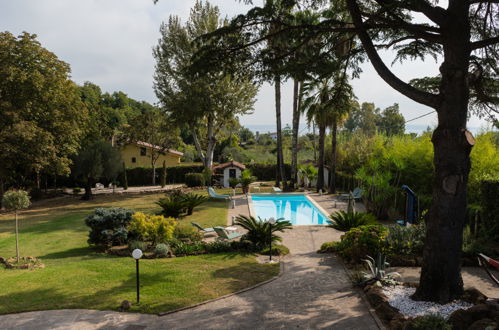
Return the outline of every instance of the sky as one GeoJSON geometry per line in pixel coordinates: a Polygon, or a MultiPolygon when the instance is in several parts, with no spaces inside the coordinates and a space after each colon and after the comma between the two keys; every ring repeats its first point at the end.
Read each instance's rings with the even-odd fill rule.
{"type": "MultiPolygon", "coordinates": [[[[24,31],[36,34],[43,46],[71,65],[73,80],[80,85],[89,80],[98,85],[106,92],[123,91],[134,99],[147,101],[153,104],[157,102],[153,89],[154,60],[152,54],[152,48],[158,43],[160,22],[166,21],[170,15],[178,15],[185,21],[195,0],[160,0],[155,6],[152,0],[4,0],[0,2],[0,30],[10,32],[17,36],[24,31]]],[[[370,63],[365,63],[360,78],[351,81],[359,102],[374,102],[376,106],[383,109],[397,102],[400,106],[401,111],[407,121],[433,110],[408,99],[391,88],[377,75],[370,63]]],[[[274,87],[265,83],[258,93],[253,114],[244,116],[240,120],[243,125],[275,125],[275,117],[269,115],[269,111],[274,111],[274,87]]],[[[432,59],[423,62],[419,61],[393,65],[392,69],[400,78],[406,81],[417,77],[437,75],[439,64],[432,59]]],[[[289,80],[282,86],[282,124],[291,123],[292,117],[292,84],[289,80]]],[[[212,4],[219,6],[222,14],[231,17],[237,14],[246,12],[249,7],[235,0],[210,0],[212,4]]],[[[411,122],[412,125],[436,126],[436,115],[431,115],[411,122]]],[[[474,117],[468,123],[469,128],[487,126],[486,122],[474,117]]],[[[393,61],[393,54],[385,53],[381,55],[387,65],[393,61]]]]}

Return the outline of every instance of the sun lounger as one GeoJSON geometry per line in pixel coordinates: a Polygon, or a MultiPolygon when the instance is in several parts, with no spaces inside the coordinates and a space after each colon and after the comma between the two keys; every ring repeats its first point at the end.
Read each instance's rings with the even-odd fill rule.
{"type": "Polygon", "coordinates": [[[341,200],[342,199],[349,199],[350,195],[351,194],[354,199],[357,200],[362,198],[362,189],[358,187],[354,189],[353,192],[352,192],[348,194],[342,194],[339,196],[341,200]]]}
{"type": "Polygon", "coordinates": [[[214,229],[219,238],[223,240],[231,240],[242,236],[242,234],[236,233],[227,233],[225,229],[222,227],[214,227],[214,229]]]}
{"type": "Polygon", "coordinates": [[[282,192],[282,190],[278,187],[273,187],[274,192],[282,192]]]}
{"type": "Polygon", "coordinates": [[[201,232],[205,232],[206,233],[210,232],[214,232],[214,229],[210,227],[206,228],[204,228],[199,224],[196,222],[191,222],[191,224],[201,232]]]}
{"type": "Polygon", "coordinates": [[[231,200],[230,195],[224,194],[217,194],[213,188],[211,187],[208,188],[208,192],[210,196],[210,197],[218,199],[222,199],[231,200]]]}

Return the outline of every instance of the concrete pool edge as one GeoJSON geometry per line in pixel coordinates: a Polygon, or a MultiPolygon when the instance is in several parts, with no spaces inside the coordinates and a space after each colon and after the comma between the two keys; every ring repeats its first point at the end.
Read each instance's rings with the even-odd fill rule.
{"type": "MultiPolygon", "coordinates": [[[[309,192],[291,192],[289,193],[265,193],[247,194],[247,199],[249,214],[252,217],[257,218],[254,208],[252,199],[252,195],[261,196],[259,195],[267,196],[276,195],[274,196],[298,195],[302,195],[327,219],[329,219],[329,214],[319,203],[309,196],[309,192]]],[[[314,226],[321,227],[329,224],[325,223],[323,224],[315,224],[299,225],[293,224],[293,226],[314,226]]]]}

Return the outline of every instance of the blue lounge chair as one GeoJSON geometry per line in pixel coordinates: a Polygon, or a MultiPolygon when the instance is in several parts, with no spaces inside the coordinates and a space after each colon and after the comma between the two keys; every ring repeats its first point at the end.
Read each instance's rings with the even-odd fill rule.
{"type": "Polygon", "coordinates": [[[222,199],[231,200],[230,195],[224,194],[217,194],[213,188],[211,187],[208,188],[208,192],[210,196],[210,197],[218,199],[222,199]]]}
{"type": "Polygon", "coordinates": [[[227,233],[225,229],[222,227],[214,227],[214,229],[219,239],[226,240],[231,240],[242,236],[242,234],[238,233],[227,233]]]}
{"type": "Polygon", "coordinates": [[[191,222],[191,224],[201,232],[207,233],[212,232],[214,232],[214,229],[210,227],[206,228],[204,228],[199,224],[196,222],[191,222]]]}
{"type": "MultiPolygon", "coordinates": [[[[352,193],[351,191],[352,197],[356,200],[358,200],[362,198],[362,189],[358,187],[354,189],[352,193]]],[[[350,195],[350,193],[348,194],[342,194],[340,195],[340,199],[348,199],[350,195]]]]}

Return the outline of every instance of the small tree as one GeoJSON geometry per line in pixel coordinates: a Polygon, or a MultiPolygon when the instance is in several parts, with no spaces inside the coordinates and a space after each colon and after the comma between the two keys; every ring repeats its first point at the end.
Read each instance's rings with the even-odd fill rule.
{"type": "Polygon", "coordinates": [[[28,208],[30,204],[30,200],[29,196],[27,192],[22,190],[12,190],[5,193],[3,197],[3,204],[6,209],[10,211],[15,211],[15,224],[16,246],[16,256],[17,262],[19,262],[20,256],[19,250],[18,217],[18,212],[19,210],[28,208]]]}

